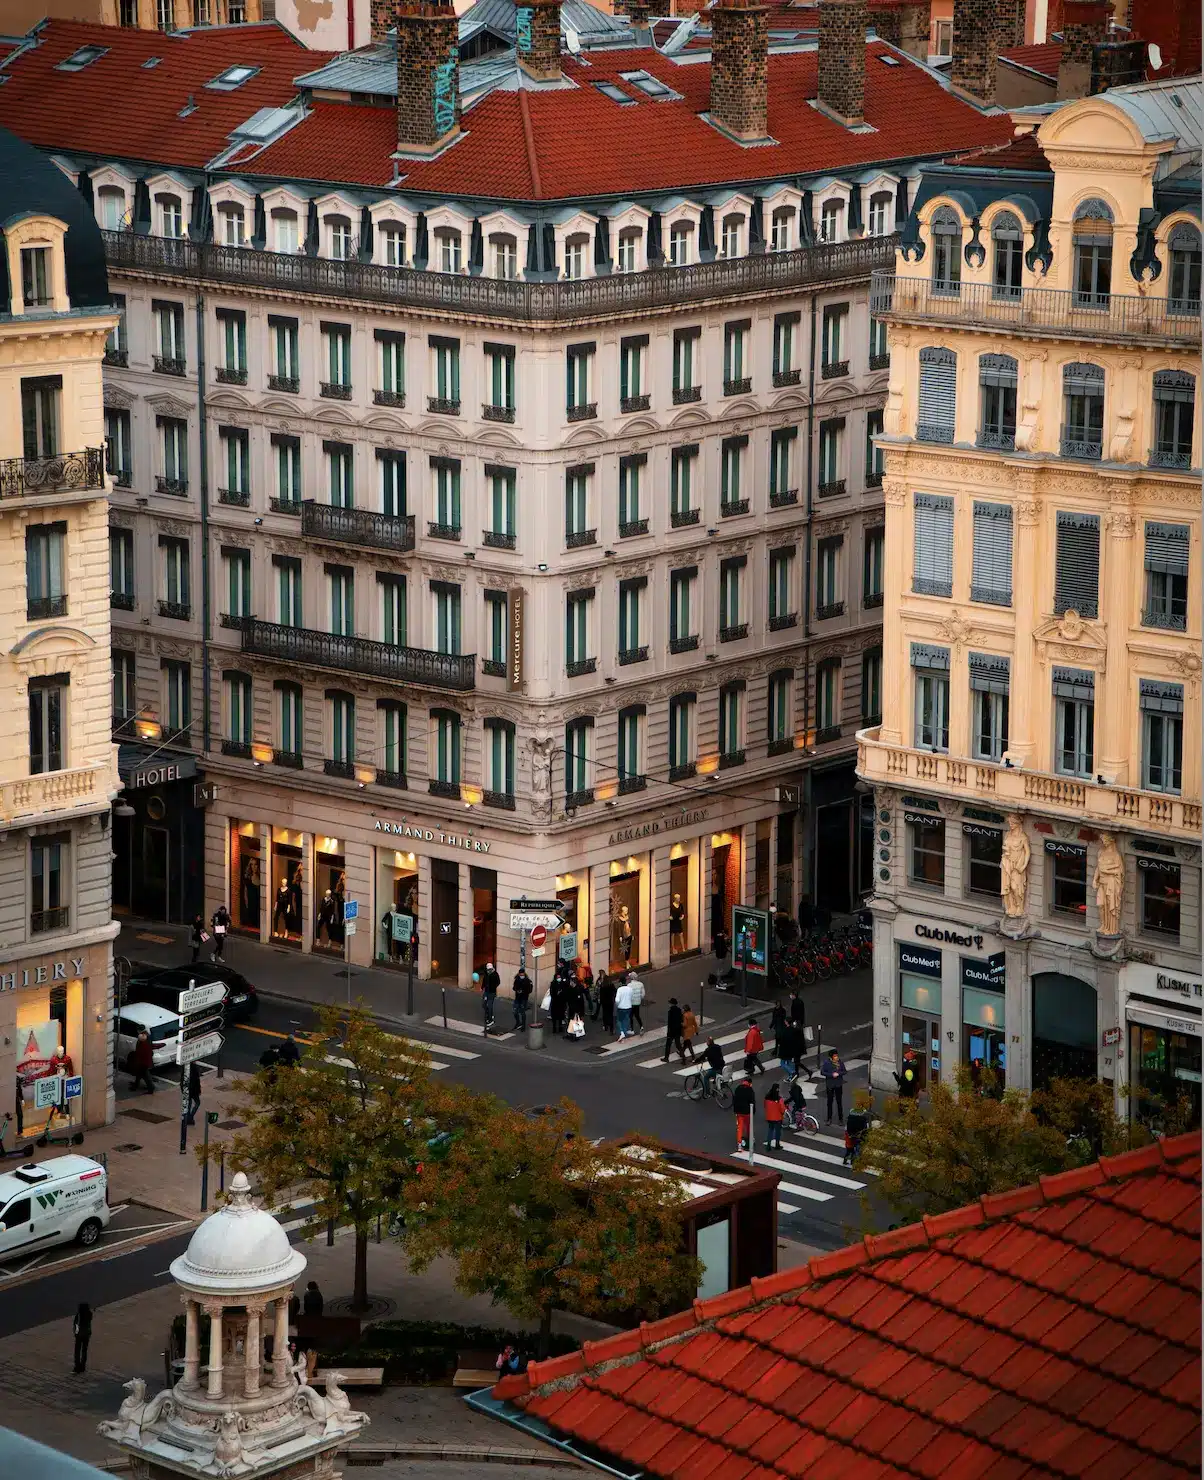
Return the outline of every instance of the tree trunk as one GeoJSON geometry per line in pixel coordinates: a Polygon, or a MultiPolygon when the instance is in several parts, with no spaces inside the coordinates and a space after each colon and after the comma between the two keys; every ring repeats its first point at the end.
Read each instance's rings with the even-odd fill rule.
{"type": "Polygon", "coordinates": [[[362,1313],[368,1309],[367,1265],[368,1229],[356,1227],[355,1234],[354,1282],[352,1310],[356,1313],[362,1313]]]}
{"type": "Polygon", "coordinates": [[[538,1338],[537,1359],[542,1362],[548,1358],[550,1351],[551,1330],[552,1322],[552,1308],[550,1304],[542,1310],[538,1338]]]}

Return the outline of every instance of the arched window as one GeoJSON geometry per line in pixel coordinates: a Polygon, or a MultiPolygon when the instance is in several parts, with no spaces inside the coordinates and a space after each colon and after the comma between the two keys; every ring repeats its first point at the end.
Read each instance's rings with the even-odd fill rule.
{"type": "Polygon", "coordinates": [[[1195,377],[1185,371],[1163,370],[1154,374],[1154,441],[1151,453],[1151,463],[1162,467],[1189,470],[1192,464],[1195,387],[1195,377]]]}
{"type": "Polygon", "coordinates": [[[445,273],[457,273],[461,271],[462,259],[462,238],[460,232],[450,229],[442,229],[435,232],[435,239],[438,270],[445,273]]]}
{"type": "Polygon", "coordinates": [[[892,220],[893,197],[889,191],[874,192],[870,199],[868,214],[868,235],[873,236],[882,236],[890,233],[892,220]]]}
{"type": "Polygon", "coordinates": [[[564,275],[566,279],[579,280],[586,276],[590,240],[587,234],[581,233],[566,238],[565,246],[564,275]]]}
{"type": "Polygon", "coordinates": [[[117,231],[125,229],[128,225],[126,194],[119,186],[105,186],[100,188],[98,195],[100,225],[104,230],[117,231]]]}
{"type": "Polygon", "coordinates": [[[1105,202],[1097,198],[1087,198],[1076,208],[1073,226],[1074,280],[1075,307],[1091,309],[1107,309],[1110,302],[1113,232],[1112,212],[1105,202]]]}
{"type": "Polygon", "coordinates": [[[490,236],[492,274],[496,279],[511,280],[518,278],[518,258],[517,241],[514,236],[506,234],[495,234],[490,236]]]}
{"type": "Polygon", "coordinates": [[[299,249],[298,215],[294,210],[285,208],[276,208],[271,211],[273,249],[278,253],[296,253],[299,249]]]}
{"type": "Polygon", "coordinates": [[[825,243],[835,243],[843,239],[844,202],[839,199],[824,201],[821,210],[819,228],[819,240],[825,243]]]}
{"type": "Polygon", "coordinates": [[[405,227],[400,222],[381,222],[377,233],[379,242],[378,249],[379,259],[383,265],[394,266],[405,266],[407,260],[405,227]]]}
{"type": "Polygon", "coordinates": [[[941,207],[933,214],[931,229],[933,248],[933,290],[938,293],[954,295],[960,294],[962,225],[955,211],[948,207],[941,207]]]}
{"type": "Polygon", "coordinates": [[[1015,445],[1017,389],[1017,361],[1010,356],[990,353],[979,357],[979,372],[981,399],[981,411],[978,441],[980,447],[1011,451],[1015,445]]]}
{"type": "Polygon", "coordinates": [[[615,271],[623,273],[629,273],[637,271],[640,265],[640,253],[642,234],[639,228],[627,228],[619,232],[615,271]]]}
{"type": "Polygon", "coordinates": [[[160,234],[165,237],[176,239],[182,238],[184,234],[183,211],[181,198],[172,194],[160,194],[155,197],[158,210],[160,234]]]}
{"type": "Polygon", "coordinates": [[[225,203],[218,207],[218,234],[220,243],[225,246],[242,247],[246,245],[246,236],[245,213],[242,206],[235,203],[225,203]]]}
{"type": "Polygon", "coordinates": [[[1007,211],[996,216],[990,229],[993,249],[992,296],[997,299],[1020,298],[1022,288],[1024,232],[1020,221],[1014,213],[1007,211]]]}
{"type": "Polygon", "coordinates": [[[669,237],[669,261],[671,265],[679,267],[689,265],[693,259],[693,223],[681,220],[672,226],[669,237]]]}
{"type": "Polygon", "coordinates": [[[1099,460],[1102,456],[1104,405],[1104,372],[1102,367],[1089,363],[1071,362],[1063,367],[1064,406],[1061,451],[1063,456],[1099,460]]]}
{"type": "Polygon", "coordinates": [[[1170,313],[1198,317],[1200,312],[1201,288],[1201,233],[1195,226],[1188,223],[1179,223],[1171,230],[1168,240],[1171,267],[1168,309],[1170,313]]]}
{"type": "Polygon", "coordinates": [[[348,260],[352,254],[351,222],[347,217],[339,215],[331,215],[324,218],[327,237],[327,247],[330,257],[335,260],[348,260]]]}
{"type": "Polygon", "coordinates": [[[787,207],[775,209],[772,216],[769,249],[778,252],[790,250],[793,245],[793,231],[794,211],[787,207]]]}
{"type": "Polygon", "coordinates": [[[721,257],[726,258],[733,258],[741,256],[743,251],[744,216],[733,214],[723,218],[721,233],[721,257]]]}

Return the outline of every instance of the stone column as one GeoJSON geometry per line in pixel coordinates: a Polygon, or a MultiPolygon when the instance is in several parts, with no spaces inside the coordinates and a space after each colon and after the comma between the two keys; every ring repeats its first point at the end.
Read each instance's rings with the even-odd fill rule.
{"type": "Polygon", "coordinates": [[[184,1301],[186,1321],[185,1336],[184,1370],[181,1386],[194,1391],[199,1385],[200,1360],[199,1345],[199,1303],[190,1298],[184,1301]]]}
{"type": "Polygon", "coordinates": [[[1039,559],[1041,535],[1042,507],[1034,484],[1031,489],[1021,489],[1015,505],[1015,526],[1013,569],[1013,609],[1015,616],[1015,636],[1010,678],[1008,754],[1021,766],[1038,764],[1036,738],[1038,721],[1044,710],[1034,689],[1040,678],[1033,642],[1034,616],[1041,608],[1040,595],[1036,586],[1046,572],[1039,559]]]}
{"type": "Polygon", "coordinates": [[[265,1307],[265,1302],[247,1302],[247,1323],[245,1341],[244,1374],[244,1392],[246,1397],[253,1397],[259,1393],[263,1359],[261,1322],[265,1307]]]}
{"type": "MultiPolygon", "coordinates": [[[[878,732],[882,741],[891,745],[911,744],[912,727],[909,715],[910,669],[901,616],[901,598],[908,585],[906,573],[911,531],[906,501],[906,484],[902,477],[886,477],[884,482],[885,532],[883,582],[887,598],[883,608],[882,723],[878,732]]],[[[902,464],[902,454],[887,452],[887,466],[902,464]]]]}
{"type": "Polygon", "coordinates": [[[1097,770],[1122,787],[1138,781],[1138,767],[1130,775],[1132,702],[1128,641],[1131,625],[1140,620],[1135,610],[1141,603],[1142,593],[1133,569],[1136,519],[1130,506],[1114,505],[1106,519],[1107,547],[1101,565],[1100,617],[1105,619],[1107,630],[1107,658],[1101,693],[1097,693],[1097,770]]]}
{"type": "Polygon", "coordinates": [[[223,1364],[223,1308],[220,1303],[206,1302],[204,1307],[210,1316],[211,1326],[209,1345],[209,1356],[207,1393],[210,1398],[220,1398],[222,1394],[223,1364]]]}
{"type": "Polygon", "coordinates": [[[276,1298],[274,1316],[274,1338],[272,1368],[272,1387],[278,1389],[288,1387],[289,1361],[288,1338],[288,1292],[286,1291],[276,1298]]]}

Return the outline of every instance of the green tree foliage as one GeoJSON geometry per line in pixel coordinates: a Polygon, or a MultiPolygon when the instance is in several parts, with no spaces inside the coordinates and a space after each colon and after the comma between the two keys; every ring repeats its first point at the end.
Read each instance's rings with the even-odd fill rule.
{"type": "Polygon", "coordinates": [[[320,1218],[351,1225],[355,1232],[354,1307],[367,1307],[367,1243],[379,1217],[387,1220],[400,1204],[403,1183],[423,1154],[443,1097],[431,1083],[428,1054],[421,1046],[382,1031],[363,1010],[327,1006],[320,1011],[318,1034],[305,1048],[299,1066],[262,1069],[243,1087],[243,1098],[229,1108],[248,1124],[226,1150],[232,1162],[248,1171],[269,1204],[284,1194],[312,1196],[320,1218]]]}
{"type": "Polygon", "coordinates": [[[637,1314],[649,1318],[682,1306],[696,1292],[701,1265],[683,1251],[681,1205],[688,1195],[674,1178],[650,1176],[651,1147],[633,1157],[610,1145],[595,1146],[582,1134],[583,1116],[568,1100],[545,1115],[533,1118],[498,1101],[477,1101],[473,1119],[406,1186],[405,1248],[413,1266],[420,1271],[444,1253],[455,1259],[458,1289],[469,1294],[485,1293],[517,1317],[540,1322],[539,1356],[547,1353],[553,1309],[562,1308],[595,1317],[637,1314]]]}

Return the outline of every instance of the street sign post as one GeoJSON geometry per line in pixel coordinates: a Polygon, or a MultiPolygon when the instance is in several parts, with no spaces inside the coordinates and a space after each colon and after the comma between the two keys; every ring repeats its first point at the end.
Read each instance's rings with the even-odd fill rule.
{"type": "Polygon", "coordinates": [[[544,900],[532,900],[524,898],[510,900],[510,909],[523,912],[551,913],[562,916],[566,908],[564,902],[558,899],[544,900]]]}
{"type": "Polygon", "coordinates": [[[176,1061],[181,1067],[189,1064],[196,1060],[204,1059],[220,1051],[224,1042],[224,1036],[220,1032],[211,1031],[186,1041],[182,1038],[177,1042],[176,1061]]]}
{"type": "Polygon", "coordinates": [[[202,1163],[201,1186],[201,1212],[207,1211],[208,1197],[208,1150],[210,1126],[218,1124],[219,1112],[209,1110],[204,1117],[203,1145],[204,1153],[202,1163]]]}
{"type": "Polygon", "coordinates": [[[511,929],[517,931],[531,931],[538,927],[549,929],[558,929],[564,922],[560,915],[545,911],[524,911],[511,913],[509,917],[511,929]]]}
{"type": "Polygon", "coordinates": [[[199,1014],[203,1009],[223,1004],[227,990],[225,983],[215,982],[198,985],[193,981],[189,988],[180,992],[177,999],[177,1011],[182,1017],[192,1014],[199,1014]]]}
{"type": "Polygon", "coordinates": [[[545,926],[541,924],[533,927],[530,933],[530,943],[534,951],[544,947],[547,937],[547,930],[545,926]]]}

